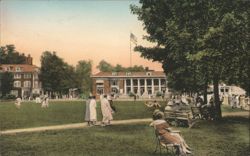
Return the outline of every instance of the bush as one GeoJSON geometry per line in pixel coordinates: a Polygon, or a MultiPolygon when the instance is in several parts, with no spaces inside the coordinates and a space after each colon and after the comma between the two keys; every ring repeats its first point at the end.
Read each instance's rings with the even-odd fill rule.
{"type": "Polygon", "coordinates": [[[156,94],[156,97],[161,97],[163,93],[160,91],[159,90],[156,94]]]}
{"type": "Polygon", "coordinates": [[[12,94],[8,94],[6,95],[1,97],[1,99],[5,100],[9,100],[16,99],[16,96],[12,94]]]}
{"type": "Polygon", "coordinates": [[[129,97],[134,97],[136,95],[132,92],[129,92],[129,97]]]}

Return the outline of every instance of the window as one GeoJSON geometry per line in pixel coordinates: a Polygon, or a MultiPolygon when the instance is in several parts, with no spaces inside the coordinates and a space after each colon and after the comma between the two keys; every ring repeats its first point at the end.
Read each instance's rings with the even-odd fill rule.
{"type": "Polygon", "coordinates": [[[118,81],[116,80],[111,80],[110,83],[112,86],[117,86],[118,85],[118,81]]]}
{"type": "Polygon", "coordinates": [[[16,67],[16,72],[20,72],[21,70],[21,68],[20,67],[16,67]]]}
{"type": "Polygon", "coordinates": [[[137,79],[133,79],[133,85],[136,86],[138,85],[138,80],[137,79]]]}
{"type": "Polygon", "coordinates": [[[102,87],[97,87],[97,94],[100,95],[104,93],[104,88],[102,87]]]}
{"type": "Polygon", "coordinates": [[[147,76],[151,76],[153,74],[151,72],[147,72],[146,74],[147,76]]]}
{"type": "Polygon", "coordinates": [[[38,79],[38,74],[34,74],[33,77],[34,75],[34,79],[38,79]]]}
{"type": "Polygon", "coordinates": [[[157,85],[158,87],[159,83],[159,79],[154,79],[154,85],[157,85]]]}
{"type": "Polygon", "coordinates": [[[38,85],[38,81],[35,81],[34,84],[34,88],[38,88],[39,86],[38,85]]]}
{"type": "Polygon", "coordinates": [[[21,87],[21,81],[14,81],[14,87],[21,87]]]}
{"type": "Polygon", "coordinates": [[[24,87],[31,87],[31,81],[24,81],[24,87]]]}
{"type": "Polygon", "coordinates": [[[14,79],[20,79],[21,78],[21,74],[14,74],[14,79]]]}
{"type": "Polygon", "coordinates": [[[146,80],[147,82],[147,86],[151,86],[152,84],[152,79],[148,79],[146,80]]]}
{"type": "Polygon", "coordinates": [[[144,79],[140,79],[140,86],[144,86],[144,81],[145,83],[144,79]]]}
{"type": "Polygon", "coordinates": [[[24,74],[24,78],[31,78],[31,74],[24,74]]]}
{"type": "Polygon", "coordinates": [[[165,79],[161,79],[161,83],[162,87],[164,85],[166,85],[166,80],[165,79]]]}
{"type": "Polygon", "coordinates": [[[126,85],[129,86],[131,85],[131,83],[130,79],[127,79],[126,81],[126,85]]]}

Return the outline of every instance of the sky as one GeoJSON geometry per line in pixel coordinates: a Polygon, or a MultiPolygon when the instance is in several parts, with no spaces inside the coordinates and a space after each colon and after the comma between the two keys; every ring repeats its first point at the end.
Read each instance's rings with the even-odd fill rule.
{"type": "MultiPolygon", "coordinates": [[[[137,16],[132,14],[129,9],[130,4],[139,4],[137,0],[0,0],[0,45],[4,46],[8,44],[14,44],[17,51],[33,56],[33,63],[40,67],[40,57],[43,51],[56,51],[57,55],[62,58],[68,63],[75,66],[79,60],[92,60],[94,73],[99,71],[95,68],[102,59],[114,65],[119,64],[126,67],[130,66],[130,42],[129,38],[131,31],[137,38],[139,45],[148,46],[153,45],[142,39],[146,33],[143,29],[142,22],[137,19],[137,16]]],[[[162,71],[161,64],[140,58],[140,53],[133,51],[134,44],[132,42],[132,65],[141,65],[146,66],[153,70],[162,71]]]]}

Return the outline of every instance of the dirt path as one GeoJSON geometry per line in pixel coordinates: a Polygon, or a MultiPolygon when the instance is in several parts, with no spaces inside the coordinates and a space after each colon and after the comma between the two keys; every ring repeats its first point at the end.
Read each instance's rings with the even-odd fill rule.
{"type": "MultiPolygon", "coordinates": [[[[77,123],[73,124],[67,124],[63,125],[47,126],[31,128],[15,129],[0,131],[0,136],[3,135],[8,135],[20,133],[38,132],[42,131],[55,130],[72,129],[82,128],[89,127],[86,123],[77,123]]],[[[125,124],[136,123],[147,122],[151,122],[152,120],[151,118],[148,118],[144,119],[139,119],[121,120],[114,121],[113,120],[112,125],[125,124]]],[[[97,123],[97,126],[100,126],[100,123],[97,123]]]]}
{"type": "MultiPolygon", "coordinates": [[[[15,129],[0,131],[0,136],[3,135],[8,135],[22,133],[36,132],[52,130],[59,130],[70,129],[85,128],[90,127],[85,123],[77,123],[73,124],[67,124],[63,125],[47,126],[31,128],[15,129]]],[[[139,119],[121,120],[117,120],[112,122],[113,125],[124,124],[138,123],[145,122],[151,122],[152,120],[151,118],[148,118],[144,119],[139,119]]],[[[231,112],[223,113],[222,116],[241,116],[249,118],[250,116],[249,112],[245,111],[247,112],[231,112]]],[[[97,126],[99,125],[100,127],[100,123],[98,123],[97,126]]]]}
{"type": "Polygon", "coordinates": [[[243,112],[230,112],[222,113],[222,116],[241,116],[248,117],[249,119],[250,115],[250,111],[245,111],[243,112]]]}

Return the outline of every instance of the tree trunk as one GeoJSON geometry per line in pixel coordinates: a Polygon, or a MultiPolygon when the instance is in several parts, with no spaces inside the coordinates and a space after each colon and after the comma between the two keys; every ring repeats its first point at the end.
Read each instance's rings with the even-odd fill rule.
{"type": "Polygon", "coordinates": [[[207,98],[207,90],[208,82],[207,78],[206,78],[204,86],[203,96],[204,98],[204,104],[207,104],[208,103],[207,98]]]}
{"type": "Polygon", "coordinates": [[[219,80],[217,76],[216,75],[213,79],[214,95],[214,101],[215,107],[214,105],[215,111],[215,119],[218,120],[222,118],[221,109],[221,103],[219,97],[219,80]]]}

